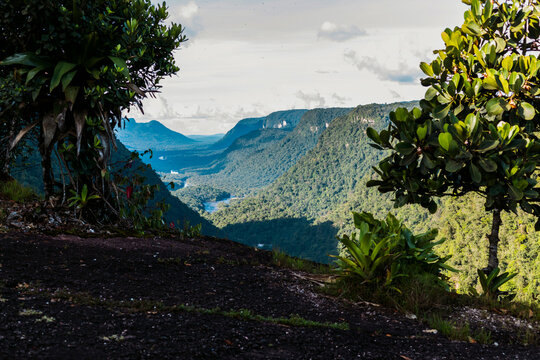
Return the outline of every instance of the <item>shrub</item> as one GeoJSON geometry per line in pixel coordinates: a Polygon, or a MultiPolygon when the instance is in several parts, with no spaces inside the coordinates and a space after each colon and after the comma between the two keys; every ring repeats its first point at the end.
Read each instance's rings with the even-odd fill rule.
{"type": "Polygon", "coordinates": [[[390,213],[389,213],[384,221],[377,220],[369,213],[364,212],[360,213],[353,213],[354,225],[358,232],[353,232],[350,237],[346,235],[338,239],[344,246],[345,255],[336,256],[337,269],[342,277],[351,277],[360,279],[362,284],[372,284],[378,287],[390,287],[399,291],[396,285],[397,279],[415,274],[430,274],[440,278],[444,278],[443,269],[456,271],[445,263],[451,256],[441,258],[433,250],[434,246],[443,243],[445,239],[434,241],[438,233],[436,229],[431,230],[423,234],[415,235],[390,213]]]}

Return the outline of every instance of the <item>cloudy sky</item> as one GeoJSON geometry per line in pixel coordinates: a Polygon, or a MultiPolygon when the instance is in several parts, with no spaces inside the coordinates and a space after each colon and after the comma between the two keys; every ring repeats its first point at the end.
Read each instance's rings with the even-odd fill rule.
{"type": "Polygon", "coordinates": [[[144,102],[145,115],[133,111],[127,115],[140,121],[159,120],[169,127],[185,134],[203,134],[224,133],[242,118],[260,116],[279,110],[299,108],[334,107],[349,107],[375,102],[381,103],[417,99],[423,96],[425,89],[418,83],[421,76],[418,63],[433,58],[432,50],[441,47],[440,33],[447,27],[461,25],[465,8],[460,0],[203,0],[168,0],[170,20],[182,24],[189,39],[174,55],[181,69],[178,75],[162,82],[162,93],[155,99],[149,99],[144,102]]]}

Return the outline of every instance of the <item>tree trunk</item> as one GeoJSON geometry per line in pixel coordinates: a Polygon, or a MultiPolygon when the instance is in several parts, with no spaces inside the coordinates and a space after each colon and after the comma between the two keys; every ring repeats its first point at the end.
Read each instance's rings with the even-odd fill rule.
{"type": "Polygon", "coordinates": [[[499,266],[498,255],[499,231],[502,220],[501,219],[501,210],[497,208],[493,210],[493,218],[491,232],[488,236],[489,244],[489,253],[488,266],[483,270],[488,274],[499,266]]]}

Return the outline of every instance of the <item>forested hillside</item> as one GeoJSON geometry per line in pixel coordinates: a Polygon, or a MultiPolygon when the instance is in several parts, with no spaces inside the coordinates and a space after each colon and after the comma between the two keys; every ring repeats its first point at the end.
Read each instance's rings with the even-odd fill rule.
{"type": "Polygon", "coordinates": [[[290,169],[256,197],[243,200],[223,211],[218,212],[211,218],[232,238],[254,246],[259,243],[270,244],[291,254],[321,261],[328,261],[327,253],[337,253],[335,236],[340,225],[335,214],[341,212],[343,205],[362,183],[363,178],[371,173],[371,167],[384,155],[373,151],[365,134],[365,129],[371,125],[381,129],[387,125],[389,112],[400,104],[383,105],[373,104],[359,107],[333,120],[322,134],[315,148],[310,151],[290,169]]]}
{"type": "Polygon", "coordinates": [[[238,194],[250,193],[270,184],[277,178],[284,173],[317,144],[319,137],[334,119],[350,111],[352,108],[330,108],[326,109],[316,109],[305,112],[300,121],[292,131],[281,128],[269,128],[253,131],[239,138],[224,151],[216,161],[207,169],[198,170],[199,176],[193,176],[192,181],[196,183],[207,184],[238,194]]]}

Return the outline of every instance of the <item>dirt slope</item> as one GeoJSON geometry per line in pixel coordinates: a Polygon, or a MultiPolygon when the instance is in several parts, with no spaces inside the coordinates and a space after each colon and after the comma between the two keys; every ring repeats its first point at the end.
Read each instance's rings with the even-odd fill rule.
{"type": "Polygon", "coordinates": [[[208,238],[201,239],[81,238],[69,235],[50,236],[10,232],[0,235],[0,358],[41,358],[87,358],[270,359],[481,359],[540,359],[540,348],[509,345],[490,346],[452,341],[439,335],[425,332],[425,325],[388,310],[366,304],[349,304],[325,297],[315,292],[313,283],[302,274],[273,266],[270,254],[227,241],[208,238]]]}

